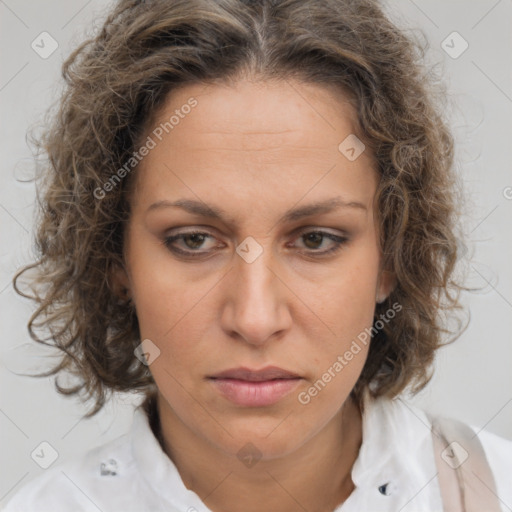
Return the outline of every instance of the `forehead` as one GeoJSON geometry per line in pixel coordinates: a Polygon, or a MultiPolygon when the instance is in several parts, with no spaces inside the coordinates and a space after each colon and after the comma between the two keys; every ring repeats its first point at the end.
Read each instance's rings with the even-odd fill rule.
{"type": "Polygon", "coordinates": [[[247,196],[264,193],[270,202],[286,197],[295,203],[311,189],[309,199],[325,198],[325,192],[334,189],[357,196],[347,199],[369,201],[368,192],[375,183],[374,160],[366,150],[353,162],[340,150],[340,144],[348,138],[358,136],[355,108],[347,96],[337,89],[285,80],[269,82],[256,82],[245,80],[232,85],[213,85],[197,84],[181,87],[170,94],[147,128],[145,136],[153,139],[156,145],[141,162],[137,171],[137,196],[147,200],[166,200],[182,197],[184,192],[195,199],[215,195],[221,203],[234,194],[247,196]]]}
{"type": "Polygon", "coordinates": [[[293,80],[253,81],[245,79],[231,84],[195,84],[182,86],[168,94],[163,106],[153,116],[151,129],[162,125],[171,118],[173,113],[180,114],[180,110],[188,111],[187,105],[193,100],[197,101],[197,106],[188,114],[181,114],[179,122],[181,129],[176,124],[172,129],[175,144],[190,143],[184,132],[193,131],[197,134],[214,138],[238,137],[238,142],[245,142],[248,147],[262,143],[267,147],[280,147],[283,141],[293,143],[292,133],[303,142],[310,140],[312,146],[317,146],[323,141],[328,144],[345,134],[358,132],[356,113],[353,100],[339,88],[329,85],[317,85],[299,82],[293,80]],[[286,137],[279,136],[286,133],[286,137]],[[328,133],[331,137],[325,138],[328,133]]]}

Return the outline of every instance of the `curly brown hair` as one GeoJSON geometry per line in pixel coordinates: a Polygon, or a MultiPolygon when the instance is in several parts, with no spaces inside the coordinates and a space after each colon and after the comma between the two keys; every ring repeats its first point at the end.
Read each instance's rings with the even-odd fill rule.
{"type": "Polygon", "coordinates": [[[265,79],[296,79],[306,83],[338,87],[354,104],[365,145],[373,152],[381,179],[376,196],[383,266],[396,274],[396,287],[383,304],[377,304],[374,322],[396,302],[403,306],[400,314],[373,334],[368,359],[351,395],[361,403],[363,389],[369,388],[373,396],[395,396],[409,386],[416,393],[431,379],[434,354],[448,332],[442,314],[460,309],[460,287],[453,276],[457,257],[455,177],[453,169],[453,138],[441,113],[443,86],[437,75],[424,65],[425,47],[392,23],[375,0],[147,0],[119,0],[96,35],[79,46],[62,65],[66,86],[48,130],[36,141],[47,157],[38,192],[40,210],[36,244],[39,258],[14,276],[15,291],[38,302],[27,327],[33,340],[57,347],[63,353],[59,365],[39,376],[55,375],[63,370],[79,378],[78,384],[63,388],[55,377],[56,390],[66,395],[79,394],[95,403],[88,416],[96,414],[113,391],[155,391],[155,384],[147,367],[134,358],[134,349],[141,343],[135,307],[113,285],[112,272],[123,265],[123,232],[130,215],[129,187],[135,170],[98,200],[98,191],[131,157],[152,118],[171,90],[189,83],[228,83],[246,75],[265,79]],[[29,270],[30,284],[30,292],[22,292],[16,281],[29,270]]]}

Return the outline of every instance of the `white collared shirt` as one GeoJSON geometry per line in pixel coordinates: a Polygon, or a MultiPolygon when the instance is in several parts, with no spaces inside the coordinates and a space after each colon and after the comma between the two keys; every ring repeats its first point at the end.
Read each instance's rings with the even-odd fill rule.
{"type": "MultiPolygon", "coordinates": [[[[5,512],[211,512],[196,493],[186,488],[175,465],[162,449],[151,428],[143,407],[137,407],[130,432],[112,441],[91,450],[77,459],[69,459],[51,468],[22,487],[7,505],[5,512]]],[[[346,501],[333,512],[442,512],[442,506],[429,422],[424,412],[399,398],[370,400],[367,394],[364,399],[365,409],[363,416],[363,442],[351,473],[355,489],[346,501]]],[[[488,432],[483,431],[478,433],[495,478],[497,491],[503,512],[512,511],[512,442],[488,432]]]]}

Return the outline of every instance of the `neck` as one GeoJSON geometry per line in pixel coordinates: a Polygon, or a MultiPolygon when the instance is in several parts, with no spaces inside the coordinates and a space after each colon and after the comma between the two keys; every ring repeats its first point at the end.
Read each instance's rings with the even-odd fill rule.
{"type": "Polygon", "coordinates": [[[348,498],[355,487],[351,478],[351,469],[358,455],[362,439],[362,419],[360,409],[349,396],[341,409],[321,430],[296,450],[282,457],[267,459],[263,456],[256,464],[250,467],[244,467],[236,456],[220,449],[190,431],[174,413],[160,393],[156,401],[156,418],[152,422],[152,427],[163,449],[175,464],[186,487],[196,493],[213,512],[259,512],[263,510],[278,510],[282,512],[295,512],[302,509],[312,512],[331,512],[348,498]]]}

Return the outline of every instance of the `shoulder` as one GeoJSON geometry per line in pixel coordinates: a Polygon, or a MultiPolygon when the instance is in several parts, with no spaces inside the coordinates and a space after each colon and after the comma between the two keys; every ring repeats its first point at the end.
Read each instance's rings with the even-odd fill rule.
{"type": "MultiPolygon", "coordinates": [[[[512,504],[512,440],[497,435],[469,423],[462,422],[453,417],[445,416],[435,416],[422,409],[410,404],[407,400],[399,399],[382,404],[388,410],[387,414],[403,439],[409,439],[409,447],[413,447],[412,440],[405,430],[409,428],[411,433],[424,439],[424,444],[428,444],[431,452],[434,448],[433,436],[430,430],[432,426],[432,418],[442,419],[446,422],[455,426],[454,432],[459,433],[459,429],[456,425],[463,425],[467,430],[466,436],[461,437],[461,444],[469,450],[469,456],[477,454],[471,451],[472,443],[477,440],[481,445],[496,485],[496,493],[503,506],[512,504]],[[421,424],[428,425],[428,429],[421,428],[421,424]]],[[[450,440],[457,440],[457,436],[450,440]]]]}
{"type": "MultiPolygon", "coordinates": [[[[392,506],[397,510],[409,511],[430,510],[442,510],[443,506],[439,481],[437,477],[439,469],[436,463],[437,455],[431,421],[432,415],[427,411],[415,405],[407,397],[399,396],[392,399],[381,397],[374,399],[365,396],[365,409],[363,413],[363,441],[352,474],[354,481],[358,487],[352,499],[353,510],[368,508],[381,509],[385,506],[392,506]],[[385,488],[385,497],[375,493],[376,488],[381,494],[385,488]],[[369,502],[371,496],[375,496],[374,501],[369,502]]],[[[464,423],[466,436],[477,438],[481,444],[495,480],[497,493],[502,503],[508,504],[512,503],[512,441],[464,423]]],[[[460,425],[454,418],[444,418],[450,422],[454,422],[460,425]]]]}
{"type": "Polygon", "coordinates": [[[495,480],[497,493],[499,498],[502,503],[506,503],[508,506],[512,506],[512,440],[507,439],[492,433],[488,431],[479,429],[473,425],[469,425],[482,444],[487,459],[495,480]]]}
{"type": "Polygon", "coordinates": [[[5,512],[68,512],[72,510],[76,512],[85,512],[103,510],[109,510],[106,498],[116,492],[122,492],[127,482],[133,480],[134,465],[131,453],[129,434],[124,434],[114,440],[94,448],[73,459],[68,459],[50,468],[21,487],[13,497],[6,505],[5,512]]]}
{"type": "Polygon", "coordinates": [[[8,504],[5,512],[112,512],[116,511],[131,512],[160,512],[176,509],[178,501],[181,509],[185,509],[193,503],[200,504],[199,498],[185,487],[174,464],[164,451],[155,436],[152,421],[156,417],[151,413],[150,400],[146,405],[135,407],[131,427],[127,433],[109,442],[92,449],[78,457],[68,459],[57,465],[48,469],[41,475],[20,488],[8,504]]]}

